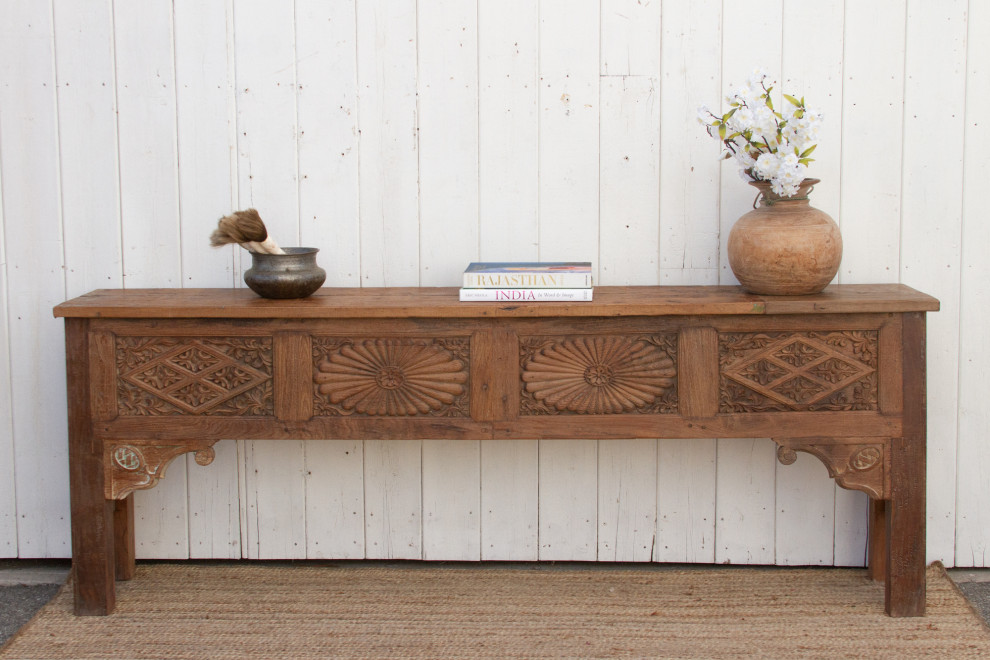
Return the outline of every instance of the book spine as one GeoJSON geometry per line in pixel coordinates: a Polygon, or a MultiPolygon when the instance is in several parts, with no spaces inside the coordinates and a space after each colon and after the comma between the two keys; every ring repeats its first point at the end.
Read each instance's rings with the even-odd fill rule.
{"type": "Polygon", "coordinates": [[[473,289],[508,289],[512,288],[531,289],[563,289],[570,288],[583,289],[593,287],[592,275],[588,273],[570,273],[564,272],[556,273],[519,271],[512,273],[463,273],[463,287],[473,289]]]}
{"type": "Polygon", "coordinates": [[[505,302],[544,301],[592,301],[593,290],[589,288],[520,288],[502,289],[480,288],[461,288],[459,301],[488,301],[505,302]]]}

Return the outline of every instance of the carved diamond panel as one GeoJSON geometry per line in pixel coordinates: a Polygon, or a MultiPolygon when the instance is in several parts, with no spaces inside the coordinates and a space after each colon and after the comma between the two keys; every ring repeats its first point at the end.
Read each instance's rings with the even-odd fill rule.
{"type": "Polygon", "coordinates": [[[313,337],[313,346],[315,394],[314,411],[317,416],[353,415],[386,416],[432,416],[469,417],[468,389],[470,356],[470,340],[466,337],[430,339],[410,338],[380,338],[376,339],[313,337]]]}
{"type": "Polygon", "coordinates": [[[115,355],[118,378],[118,407],[121,415],[179,415],[183,414],[238,415],[273,415],[272,377],[272,338],[214,338],[116,337],[115,355]]]}
{"type": "Polygon", "coordinates": [[[651,336],[628,336],[524,337],[520,339],[520,352],[522,385],[520,411],[521,415],[646,413],[651,414],[675,413],[677,409],[676,386],[676,334],[651,336]]]}
{"type": "Polygon", "coordinates": [[[719,335],[720,371],[720,411],[725,412],[758,412],[800,410],[876,410],[878,397],[877,386],[877,364],[878,332],[858,331],[827,332],[745,333],[723,333],[719,335]]]}

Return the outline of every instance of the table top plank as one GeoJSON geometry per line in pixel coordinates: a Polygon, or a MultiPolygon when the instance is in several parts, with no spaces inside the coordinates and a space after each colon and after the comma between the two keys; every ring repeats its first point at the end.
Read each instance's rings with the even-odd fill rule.
{"type": "Polygon", "coordinates": [[[96,318],[293,318],[339,319],[348,318],[492,318],[663,316],[706,315],[823,314],[828,313],[926,312],[939,310],[939,300],[901,284],[851,284],[830,286],[820,294],[801,296],[762,296],[745,293],[739,286],[597,286],[592,302],[459,302],[457,287],[322,288],[306,299],[274,300],[261,298],[248,289],[220,288],[200,289],[100,289],[62,303],[54,308],[55,317],[96,318]]]}

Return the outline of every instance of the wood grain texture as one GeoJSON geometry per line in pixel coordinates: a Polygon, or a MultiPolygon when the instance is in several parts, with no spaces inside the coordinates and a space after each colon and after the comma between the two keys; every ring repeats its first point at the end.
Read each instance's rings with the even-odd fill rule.
{"type": "Polygon", "coordinates": [[[433,318],[617,316],[676,316],[714,314],[754,315],[775,314],[812,314],[874,312],[938,311],[938,300],[903,285],[834,285],[817,295],[785,297],[762,297],[744,293],[738,287],[640,286],[596,287],[594,302],[505,304],[458,302],[456,289],[440,287],[418,288],[324,288],[308,298],[299,300],[265,300],[247,289],[182,289],[97,290],[58,305],[54,312],[57,317],[140,318],[218,318],[355,319],[428,317],[433,318]]]}
{"type": "MultiPolygon", "coordinates": [[[[337,518],[353,537],[362,517],[365,557],[477,561],[495,546],[483,531],[485,518],[524,539],[536,529],[537,557],[542,560],[649,561],[683,552],[693,557],[713,552],[715,560],[736,563],[833,564],[834,485],[801,465],[794,472],[775,474],[774,451],[760,436],[776,438],[776,457],[787,466],[797,463],[796,452],[807,452],[822,460],[828,473],[842,487],[889,501],[886,566],[896,565],[898,586],[887,593],[888,608],[894,615],[919,615],[905,584],[924,568],[923,556],[914,551],[924,530],[923,494],[912,484],[924,463],[924,313],[874,311],[860,303],[852,313],[754,314],[752,307],[738,313],[650,315],[652,301],[622,302],[621,296],[599,316],[443,317],[419,303],[423,317],[216,319],[209,314],[171,319],[66,317],[71,382],[86,397],[76,412],[85,440],[100,457],[106,500],[123,499],[136,489],[153,488],[176,457],[194,451],[197,464],[208,465],[220,438],[245,439],[240,500],[246,504],[239,528],[249,558],[305,557],[324,552],[316,547],[321,534],[326,541],[334,531],[314,528],[309,542],[309,516],[337,518]],[[738,469],[714,474],[716,516],[702,496],[700,542],[671,551],[669,542],[658,552],[659,518],[680,520],[692,510],[676,497],[669,503],[669,468],[661,465],[658,438],[738,438],[725,441],[712,456],[710,439],[698,444],[699,485],[710,488],[710,468],[720,460],[738,469]],[[539,510],[515,524],[480,495],[506,469],[533,458],[525,439],[538,438],[536,486],[539,510]],[[344,450],[337,474],[344,487],[330,492],[330,503],[309,505],[309,495],[320,498],[304,440],[334,439],[336,450],[344,450]],[[111,416],[90,389],[109,389],[118,396],[121,415],[111,416]],[[486,452],[495,461],[485,470],[481,441],[517,440],[507,452],[486,452]],[[810,490],[798,485],[810,478],[815,485],[817,510],[796,496],[810,490]],[[898,413],[877,406],[877,389],[888,390],[887,405],[898,413]],[[344,463],[362,479],[339,477],[344,463]],[[812,547],[792,542],[817,535],[812,547]],[[294,483],[295,490],[277,489],[277,483],[294,483]],[[901,355],[880,361],[882,350],[901,355]]],[[[175,529],[188,518],[189,509],[168,507],[167,499],[186,489],[185,472],[163,489],[166,499],[135,500],[135,525],[158,516],[154,529],[173,531],[157,541],[177,558],[189,553],[187,529],[175,529]]],[[[681,289],[719,310],[723,300],[739,295],[720,288],[681,289]]],[[[315,472],[325,478],[334,455],[313,451],[315,472]]],[[[122,574],[134,554],[126,547],[129,533],[117,539],[122,574]]],[[[892,287],[912,303],[932,303],[913,290],[892,287]]],[[[332,553],[357,555],[355,547],[337,546],[332,553]]],[[[687,496],[696,488],[681,477],[687,496]]],[[[856,286],[847,295],[854,300],[861,293],[856,286]]],[[[222,306],[221,291],[209,294],[222,306]]],[[[100,581],[90,573],[88,589],[100,581]]]]}

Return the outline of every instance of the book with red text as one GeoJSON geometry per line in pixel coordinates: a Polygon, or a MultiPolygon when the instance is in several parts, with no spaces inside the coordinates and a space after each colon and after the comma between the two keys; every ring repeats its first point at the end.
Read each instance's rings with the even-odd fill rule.
{"type": "Polygon", "coordinates": [[[592,288],[511,288],[505,289],[483,288],[460,288],[459,301],[530,302],[563,301],[567,302],[580,301],[591,301],[593,293],[592,288]]]}
{"type": "Polygon", "coordinates": [[[584,289],[592,287],[593,281],[590,262],[478,262],[469,264],[463,275],[463,287],[469,289],[543,289],[584,289]]]}

